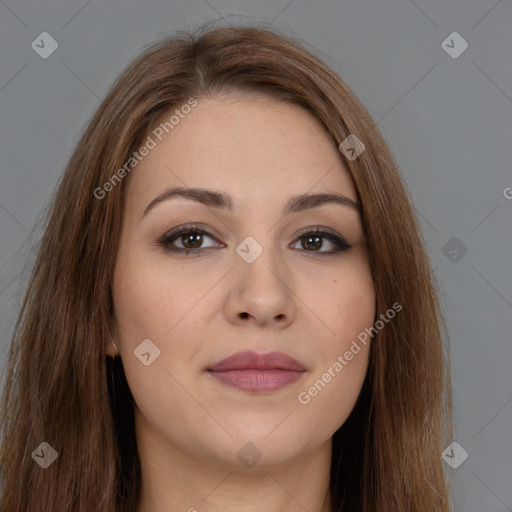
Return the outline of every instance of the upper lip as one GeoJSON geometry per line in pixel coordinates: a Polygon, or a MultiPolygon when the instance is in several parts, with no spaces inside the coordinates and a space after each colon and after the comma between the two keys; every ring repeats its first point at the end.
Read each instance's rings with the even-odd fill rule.
{"type": "Polygon", "coordinates": [[[234,354],[222,360],[207,368],[208,371],[224,371],[246,369],[279,369],[295,371],[306,371],[306,367],[300,362],[282,352],[273,352],[262,354],[252,351],[242,351],[234,354]]]}

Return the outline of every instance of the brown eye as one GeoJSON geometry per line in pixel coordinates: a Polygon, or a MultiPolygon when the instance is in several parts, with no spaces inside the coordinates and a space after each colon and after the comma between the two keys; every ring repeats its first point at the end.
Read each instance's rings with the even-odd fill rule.
{"type": "Polygon", "coordinates": [[[344,237],[327,231],[319,230],[314,230],[302,234],[299,238],[301,245],[305,252],[314,253],[318,253],[318,255],[331,255],[348,250],[352,247],[346,240],[344,237]],[[321,251],[324,246],[323,239],[327,239],[334,248],[330,250],[326,251],[325,250],[321,251]]]}
{"type": "Polygon", "coordinates": [[[317,249],[321,249],[323,245],[322,238],[318,236],[306,235],[308,236],[305,236],[301,237],[303,247],[306,248],[317,249]]]}
{"type": "Polygon", "coordinates": [[[168,252],[186,252],[187,254],[190,252],[201,252],[205,249],[208,249],[219,246],[212,234],[202,229],[195,225],[187,225],[164,235],[157,243],[168,252]],[[205,238],[209,238],[216,242],[208,246],[204,247],[205,238]]]}
{"type": "Polygon", "coordinates": [[[199,248],[202,243],[202,239],[203,235],[202,233],[194,232],[190,232],[190,234],[181,235],[181,242],[186,249],[195,249],[199,248]]]}

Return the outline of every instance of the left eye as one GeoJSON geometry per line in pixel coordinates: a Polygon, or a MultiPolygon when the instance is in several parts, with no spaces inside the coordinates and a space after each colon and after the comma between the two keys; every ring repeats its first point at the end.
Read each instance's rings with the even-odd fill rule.
{"type": "MultiPolygon", "coordinates": [[[[181,253],[200,252],[204,249],[209,249],[220,245],[210,233],[198,227],[190,226],[184,226],[178,230],[165,235],[159,240],[158,244],[164,248],[167,252],[181,253]],[[201,247],[205,237],[214,240],[214,244],[207,247],[201,247]],[[175,246],[176,242],[181,243],[183,247],[175,246]]],[[[352,247],[343,237],[329,232],[316,229],[301,234],[293,245],[300,243],[306,252],[313,253],[318,253],[322,255],[330,255],[345,251],[352,247]],[[327,239],[333,248],[327,251],[319,251],[324,245],[323,239],[327,239]]]]}
{"type": "MultiPolygon", "coordinates": [[[[322,254],[335,254],[347,250],[352,247],[343,237],[327,232],[319,230],[314,230],[302,234],[296,243],[301,243],[303,247],[309,247],[313,249],[318,249],[323,248],[324,244],[323,239],[327,239],[333,248],[329,251],[321,251],[322,254]]],[[[310,251],[306,252],[320,252],[316,250],[310,251]]]]}

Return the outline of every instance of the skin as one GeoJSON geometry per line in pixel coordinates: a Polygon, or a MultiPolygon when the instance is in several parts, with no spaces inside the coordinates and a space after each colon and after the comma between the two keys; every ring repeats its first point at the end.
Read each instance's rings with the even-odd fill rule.
{"type": "MultiPolygon", "coordinates": [[[[282,217],[282,209],[290,196],[323,192],[341,194],[357,202],[354,186],[339,152],[318,121],[302,108],[265,98],[232,95],[202,100],[143,160],[130,175],[123,229],[114,273],[113,292],[118,331],[115,339],[135,402],[136,431],[143,481],[139,512],[178,510],[194,512],[332,511],[328,490],[333,435],[351,413],[367,373],[369,343],[306,405],[298,402],[298,394],[309,389],[349,348],[360,332],[374,324],[375,294],[361,220],[356,209],[332,203],[282,217]],[[225,386],[204,371],[205,367],[241,350],[281,351],[302,362],[308,368],[300,380],[277,391],[255,394],[225,386]],[[158,204],[143,217],[146,206],[169,186],[202,187],[227,192],[233,199],[233,211],[211,207],[177,196],[158,204]],[[161,235],[190,222],[213,234],[187,247],[199,247],[199,253],[187,255],[166,252],[157,242],[161,235]],[[321,248],[301,236],[305,227],[333,229],[353,246],[348,251],[323,256],[336,247],[328,238],[322,238],[321,248]],[[248,236],[252,236],[264,250],[250,265],[234,250],[248,236]],[[146,367],[133,353],[144,339],[150,339],[160,350],[160,356],[146,367]],[[262,456],[251,468],[242,464],[236,454],[250,441],[262,456]]],[[[190,237],[177,236],[173,245],[183,248],[190,237]]],[[[105,350],[112,355],[117,353],[110,344],[105,350]]]]}

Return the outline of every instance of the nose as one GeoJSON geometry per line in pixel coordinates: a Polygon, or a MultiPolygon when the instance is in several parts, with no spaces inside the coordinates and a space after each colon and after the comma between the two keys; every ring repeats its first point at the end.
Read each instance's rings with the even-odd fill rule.
{"type": "Polygon", "coordinates": [[[284,263],[272,250],[264,249],[262,253],[250,264],[235,253],[235,268],[230,273],[229,294],[226,306],[226,314],[230,322],[241,325],[253,324],[261,327],[265,326],[272,327],[284,328],[294,321],[297,308],[297,297],[294,293],[292,278],[284,263]]]}

